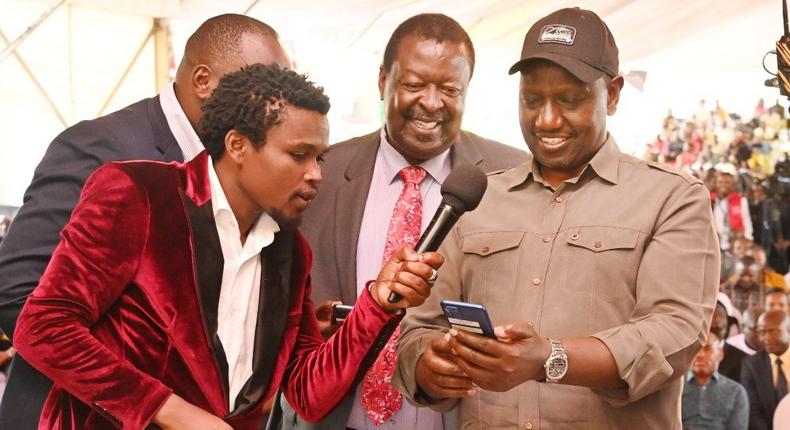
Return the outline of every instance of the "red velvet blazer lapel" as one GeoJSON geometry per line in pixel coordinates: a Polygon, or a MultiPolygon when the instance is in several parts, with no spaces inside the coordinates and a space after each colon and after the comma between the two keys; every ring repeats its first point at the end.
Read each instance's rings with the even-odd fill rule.
{"type": "MultiPolygon", "coordinates": [[[[185,364],[217,415],[226,416],[228,412],[226,369],[218,360],[220,356],[224,364],[224,352],[216,349],[220,342],[216,339],[217,307],[223,266],[222,255],[214,223],[210,202],[210,188],[208,178],[208,157],[204,152],[185,165],[184,188],[179,190],[181,210],[188,223],[190,241],[183,248],[192,264],[182,269],[185,273],[185,285],[173,286],[182,295],[173,299],[172,305],[175,311],[175,319],[172,325],[172,344],[185,359],[185,364]]],[[[160,233],[168,236],[167,225],[163,224],[164,230],[160,233]]]]}

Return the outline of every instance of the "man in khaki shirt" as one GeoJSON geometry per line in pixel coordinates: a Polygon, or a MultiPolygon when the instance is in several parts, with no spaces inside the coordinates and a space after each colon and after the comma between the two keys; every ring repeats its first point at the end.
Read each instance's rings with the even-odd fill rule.
{"type": "Polygon", "coordinates": [[[606,117],[615,113],[624,78],[618,74],[618,49],[605,23],[592,12],[576,8],[557,11],[537,22],[527,34],[521,58],[510,70],[521,72],[520,121],[523,135],[534,157],[521,166],[489,177],[488,190],[478,209],[464,216],[439,250],[447,259],[429,298],[422,306],[409,311],[402,324],[402,337],[398,347],[398,368],[393,381],[410,401],[442,411],[459,404],[460,429],[624,429],[646,428],[681,429],[680,400],[683,377],[709,329],[719,278],[719,247],[711,216],[709,193],[702,183],[669,167],[642,161],[622,153],[606,130],[606,117]],[[497,340],[449,329],[438,304],[443,298],[486,305],[496,329],[497,340]]]}

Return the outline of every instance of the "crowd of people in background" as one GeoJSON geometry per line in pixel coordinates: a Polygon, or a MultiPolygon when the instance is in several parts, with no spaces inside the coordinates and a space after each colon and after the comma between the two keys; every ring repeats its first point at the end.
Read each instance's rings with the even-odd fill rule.
{"type": "Polygon", "coordinates": [[[707,343],[695,358],[686,380],[683,396],[683,428],[696,428],[701,425],[725,429],[772,429],[774,421],[774,413],[788,391],[786,374],[790,369],[790,332],[788,322],[788,264],[790,260],[790,155],[787,120],[784,108],[777,104],[767,109],[763,100],[759,101],[751,119],[729,113],[718,103],[710,110],[703,99],[697,112],[689,119],[677,118],[670,112],[664,120],[661,134],[647,146],[646,156],[652,160],[671,164],[701,179],[711,191],[711,205],[721,250],[721,270],[719,298],[707,343]]]}

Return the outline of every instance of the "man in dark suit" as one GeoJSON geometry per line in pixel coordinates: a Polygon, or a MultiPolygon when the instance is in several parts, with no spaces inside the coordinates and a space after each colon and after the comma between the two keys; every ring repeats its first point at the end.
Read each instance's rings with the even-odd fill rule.
{"type": "Polygon", "coordinates": [[[780,310],[766,311],[758,320],[758,331],[764,349],[752,356],[746,357],[743,361],[741,373],[741,382],[748,394],[750,411],[749,418],[749,430],[771,430],[773,426],[773,416],[777,405],[788,392],[788,385],[787,376],[790,371],[790,320],[786,312],[780,310]]]}
{"type": "MultiPolygon", "coordinates": [[[[723,358],[719,362],[717,366],[717,372],[737,382],[740,382],[740,373],[743,359],[749,355],[747,353],[728,343],[724,342],[722,349],[723,358]]],[[[729,317],[725,306],[721,301],[717,301],[713,314],[711,325],[711,330],[718,339],[725,339],[728,332],[729,324],[729,317]]]]}
{"type": "Polygon", "coordinates": [[[274,65],[255,64],[225,75],[205,106],[199,134],[207,149],[187,164],[135,161],[106,164],[90,177],[47,269],[20,314],[15,341],[20,354],[55,382],[42,412],[43,429],[105,428],[114,427],[137,429],[151,424],[173,429],[255,429],[262,414],[261,404],[280,387],[305,418],[318,420],[340,401],[379,350],[404,314],[404,308],[422,303],[430,292],[430,278],[443,261],[437,253],[418,254],[404,247],[385,263],[375,282],[362,292],[344,327],[326,344],[320,336],[310,296],[310,247],[296,228],[317,192],[322,178],[319,163],[328,147],[328,98],[304,76],[274,65]],[[386,299],[394,291],[404,298],[393,305],[386,299]]]}
{"type": "MultiPolygon", "coordinates": [[[[422,197],[421,231],[425,229],[440,201],[439,187],[453,166],[464,163],[475,165],[488,172],[516,165],[527,158],[524,152],[461,130],[464,102],[475,62],[474,47],[468,35],[456,21],[442,14],[423,14],[407,19],[394,31],[385,49],[378,80],[380,95],[385,105],[386,121],[380,130],[333,145],[324,165],[324,182],[321,193],[305,216],[303,230],[316,254],[313,281],[313,300],[326,306],[336,300],[352,306],[365,282],[375,276],[381,264],[389,227],[394,221],[393,208],[405,182],[399,177],[399,170],[415,165],[427,172],[419,187],[422,197]]],[[[418,410],[403,400],[398,402],[394,409],[382,415],[363,406],[365,380],[328,417],[314,425],[299,418],[284,401],[282,423],[274,409],[270,427],[286,429],[403,429],[430,430],[454,427],[451,413],[446,418],[426,408],[418,410]]],[[[327,334],[337,328],[324,321],[327,334]]]]}
{"type": "MultiPolygon", "coordinates": [[[[275,31],[266,24],[245,16],[228,14],[212,18],[203,23],[189,39],[173,85],[164,88],[159,96],[142,100],[119,111],[97,119],[81,122],[67,129],[53,141],[36,170],[32,181],[24,196],[24,203],[0,248],[0,328],[12,338],[18,314],[28,295],[37,284],[59,239],[59,234],[69,217],[87,177],[102,164],[112,161],[142,159],[162,161],[179,161],[190,160],[203,149],[194,129],[201,117],[201,106],[216,86],[221,75],[255,62],[272,63],[288,66],[290,62],[279,42],[275,31]]],[[[13,362],[5,398],[0,408],[0,428],[35,429],[43,403],[51,382],[19,358],[13,362]]]]}

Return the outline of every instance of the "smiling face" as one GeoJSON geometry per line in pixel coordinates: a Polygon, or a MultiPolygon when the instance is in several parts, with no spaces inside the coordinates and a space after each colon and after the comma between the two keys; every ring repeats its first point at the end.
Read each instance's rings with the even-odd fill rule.
{"type": "Polygon", "coordinates": [[[623,82],[622,77],[609,78],[603,77],[589,84],[581,81],[560,66],[546,60],[533,60],[522,69],[519,102],[519,118],[523,136],[530,150],[539,164],[542,176],[555,187],[565,180],[578,176],[590,160],[606,141],[606,116],[615,112],[623,82]]]}
{"type": "Polygon", "coordinates": [[[380,69],[379,88],[386,111],[386,130],[389,141],[411,164],[417,164],[438,155],[453,144],[460,131],[464,107],[464,100],[471,75],[470,59],[463,43],[441,42],[412,35],[402,39],[397,50],[397,55],[389,70],[380,69]]]}
{"type": "MultiPolygon", "coordinates": [[[[301,220],[302,212],[310,205],[310,201],[315,197],[322,178],[319,164],[328,149],[328,138],[329,128],[326,116],[321,113],[288,105],[283,111],[280,121],[267,131],[265,143],[257,148],[244,136],[235,158],[239,158],[236,182],[238,186],[237,201],[251,213],[267,212],[281,226],[297,226],[301,220]]],[[[231,196],[227,196],[233,206],[231,196]]]]}

